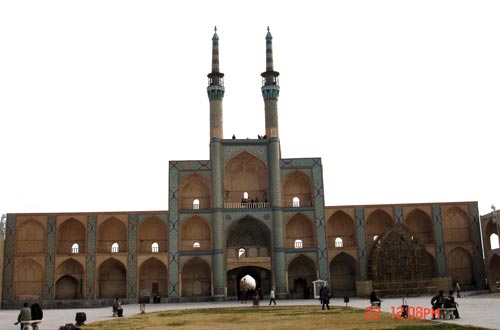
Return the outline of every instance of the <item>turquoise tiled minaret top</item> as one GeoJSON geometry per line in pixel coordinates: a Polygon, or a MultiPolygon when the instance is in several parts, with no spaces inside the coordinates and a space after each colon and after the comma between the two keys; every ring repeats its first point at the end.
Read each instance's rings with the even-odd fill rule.
{"type": "Polygon", "coordinates": [[[269,27],[267,29],[268,31],[266,37],[266,71],[260,74],[263,78],[263,85],[261,89],[264,99],[272,99],[277,100],[279,93],[279,85],[277,77],[278,77],[280,72],[274,71],[273,57],[272,44],[272,37],[269,27]]]}
{"type": "Polygon", "coordinates": [[[219,71],[219,46],[218,42],[219,38],[217,34],[217,26],[214,29],[214,34],[212,38],[212,59],[211,72],[206,76],[209,78],[207,90],[209,100],[222,100],[224,93],[224,85],[223,80],[224,74],[219,71]]]}

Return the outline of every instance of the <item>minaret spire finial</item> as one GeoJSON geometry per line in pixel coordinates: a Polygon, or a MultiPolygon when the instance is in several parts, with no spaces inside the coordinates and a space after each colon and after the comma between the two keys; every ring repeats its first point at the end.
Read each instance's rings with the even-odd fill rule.
{"type": "Polygon", "coordinates": [[[224,92],[224,87],[223,80],[224,74],[219,71],[219,38],[217,34],[217,26],[214,26],[214,33],[212,39],[212,55],[211,72],[207,75],[209,79],[208,85],[210,90],[209,94],[209,98],[222,99],[224,92]]]}

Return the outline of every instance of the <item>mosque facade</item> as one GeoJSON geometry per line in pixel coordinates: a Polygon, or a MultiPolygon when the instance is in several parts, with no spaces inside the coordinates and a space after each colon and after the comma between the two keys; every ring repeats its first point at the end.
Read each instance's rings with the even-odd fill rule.
{"type": "Polygon", "coordinates": [[[215,32],[212,41],[212,69],[208,76],[208,93],[210,116],[210,160],[169,162],[169,211],[8,214],[4,252],[2,303],[3,308],[15,307],[25,300],[41,299],[46,306],[73,306],[107,304],[116,296],[133,303],[145,296],[156,297],[164,302],[239,299],[243,288],[242,279],[251,276],[265,295],[274,287],[278,298],[313,297],[313,281],[323,280],[335,296],[355,295],[364,296],[373,290],[386,294],[426,293],[449,288],[458,281],[464,289],[483,289],[485,283],[478,202],[326,206],[321,158],[281,158],[278,121],[279,73],[274,70],[271,32],[266,37],[266,70],[261,74],[265,119],[265,135],[252,139],[224,138],[223,125],[224,74],[219,70],[218,36],[215,32]]]}

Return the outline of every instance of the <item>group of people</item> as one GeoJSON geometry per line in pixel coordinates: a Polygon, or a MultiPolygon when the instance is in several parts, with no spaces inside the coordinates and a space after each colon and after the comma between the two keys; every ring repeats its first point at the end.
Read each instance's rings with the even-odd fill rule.
{"type": "MultiPolygon", "coordinates": [[[[448,295],[446,296],[445,296],[443,291],[439,290],[438,294],[436,296],[432,297],[431,302],[433,313],[432,318],[435,319],[436,317],[436,310],[443,308],[454,308],[453,312],[455,319],[456,319],[460,318],[458,310],[458,303],[455,302],[454,291],[450,290],[448,295]]],[[[460,297],[459,292],[457,296],[458,297],[460,297]]]]}
{"type": "MultiPolygon", "coordinates": [[[[22,308],[21,309],[16,322],[15,325],[20,324],[20,329],[22,330],[23,328],[23,321],[34,321],[39,320],[41,321],[43,317],[43,311],[40,305],[37,303],[32,304],[30,308],[29,303],[24,303],[22,308]]],[[[33,329],[38,329],[37,324],[33,324],[33,329]]]]}

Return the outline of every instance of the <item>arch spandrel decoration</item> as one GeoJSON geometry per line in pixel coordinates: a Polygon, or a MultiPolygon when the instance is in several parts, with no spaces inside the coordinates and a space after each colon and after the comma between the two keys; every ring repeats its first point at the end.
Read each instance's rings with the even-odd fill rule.
{"type": "Polygon", "coordinates": [[[252,154],[260,159],[266,164],[268,163],[267,152],[267,146],[255,145],[240,145],[236,146],[223,146],[223,160],[224,166],[229,159],[240,153],[245,151],[252,154]]]}
{"type": "Polygon", "coordinates": [[[272,232],[272,217],[271,213],[267,212],[229,212],[224,215],[224,231],[227,233],[229,227],[234,223],[241,219],[249,217],[257,220],[261,222],[272,232]]]}

